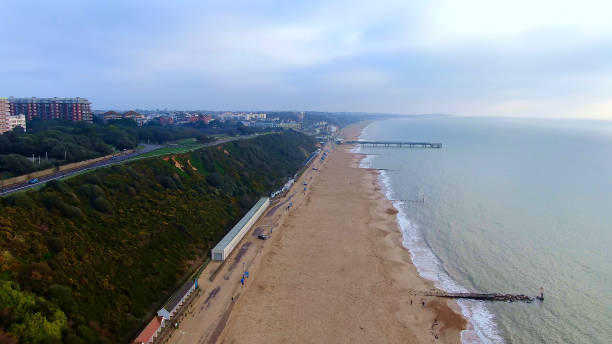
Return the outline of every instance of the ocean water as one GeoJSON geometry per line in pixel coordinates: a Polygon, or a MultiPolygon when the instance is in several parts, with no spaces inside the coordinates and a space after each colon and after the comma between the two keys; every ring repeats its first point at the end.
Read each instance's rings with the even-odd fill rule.
{"type": "Polygon", "coordinates": [[[379,177],[387,196],[399,211],[398,221],[403,232],[404,246],[410,249],[413,260],[422,276],[435,282],[438,287],[450,291],[498,292],[537,295],[540,287],[544,288],[544,303],[459,301],[461,309],[472,327],[461,335],[464,343],[612,343],[612,198],[612,122],[434,117],[414,117],[384,120],[371,123],[362,133],[361,139],[443,142],[443,149],[362,148],[358,151],[371,155],[362,161],[362,166],[386,169],[379,177]],[[410,202],[424,197],[425,203],[410,202]]]}

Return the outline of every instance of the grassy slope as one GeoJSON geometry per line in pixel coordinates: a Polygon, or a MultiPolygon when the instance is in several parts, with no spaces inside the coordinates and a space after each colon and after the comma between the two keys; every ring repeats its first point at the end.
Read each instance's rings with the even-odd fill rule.
{"type": "MultiPolygon", "coordinates": [[[[100,170],[61,182],[52,182],[40,190],[17,194],[4,200],[0,210],[0,266],[4,279],[17,281],[23,290],[43,297],[60,306],[66,314],[71,325],[63,334],[63,342],[105,342],[104,338],[114,341],[126,341],[158,305],[207,254],[209,250],[257,199],[283,183],[285,178],[296,171],[305,157],[304,152],[314,150],[313,142],[300,134],[290,132],[280,135],[268,135],[245,141],[239,141],[174,156],[171,160],[152,158],[100,170]],[[59,295],[49,290],[62,289],[57,285],[70,288],[70,292],[59,295]],[[177,169],[174,160],[184,167],[177,169]]],[[[12,320],[0,314],[0,326],[9,332],[12,320]]]]}
{"type": "Polygon", "coordinates": [[[151,152],[138,156],[138,159],[153,157],[171,154],[180,154],[201,148],[205,145],[198,142],[194,139],[186,139],[182,140],[175,144],[167,147],[161,148],[151,152]]]}

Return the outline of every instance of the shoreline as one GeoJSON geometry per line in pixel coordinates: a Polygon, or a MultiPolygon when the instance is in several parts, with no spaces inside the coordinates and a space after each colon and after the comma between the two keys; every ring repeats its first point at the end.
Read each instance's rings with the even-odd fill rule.
{"type": "MultiPolygon", "coordinates": [[[[377,154],[370,154],[354,151],[359,147],[355,147],[350,151],[355,155],[360,157],[355,167],[368,171],[372,171],[376,173],[379,192],[382,198],[380,202],[387,206],[391,207],[387,209],[394,209],[393,213],[395,214],[396,222],[395,230],[397,231],[398,237],[396,241],[402,249],[409,253],[407,263],[414,267],[417,271],[418,277],[427,283],[432,285],[430,289],[441,290],[435,286],[435,282],[422,276],[414,262],[409,248],[404,245],[404,234],[401,229],[400,221],[400,216],[402,212],[395,203],[397,203],[388,196],[392,191],[389,182],[389,177],[386,173],[386,169],[376,169],[371,167],[366,167],[362,165],[363,161],[377,154]]],[[[455,300],[450,299],[446,300],[442,300],[451,310],[463,319],[462,329],[459,330],[459,343],[463,342],[465,331],[472,328],[470,322],[463,313],[460,305],[455,300]]],[[[362,125],[355,128],[355,132],[349,134],[351,140],[359,140],[367,126],[376,121],[367,121],[362,125]]],[[[470,338],[468,342],[479,342],[479,338],[470,338]]]]}
{"type": "MultiPolygon", "coordinates": [[[[272,248],[266,249],[254,270],[254,277],[243,291],[219,338],[219,342],[370,342],[375,341],[424,343],[428,342],[461,343],[461,333],[469,323],[460,313],[458,305],[453,301],[415,295],[416,291],[434,290],[434,283],[421,277],[412,261],[409,251],[402,244],[402,235],[396,215],[398,211],[386,197],[380,184],[380,172],[358,167],[364,155],[351,153],[350,146],[338,146],[332,152],[316,179],[296,209],[285,218],[272,248]]],[[[345,139],[357,138],[370,121],[352,125],[344,129],[345,139]]]]}
{"type": "MultiPolygon", "coordinates": [[[[417,269],[419,277],[433,285],[431,289],[442,290],[441,287],[436,286],[436,281],[429,279],[423,275],[414,261],[414,257],[411,252],[411,248],[405,242],[404,235],[409,235],[403,231],[402,220],[410,221],[406,215],[397,201],[393,199],[392,195],[395,191],[391,187],[391,181],[386,168],[372,168],[370,159],[380,154],[370,154],[361,152],[357,146],[350,151],[356,156],[360,157],[356,167],[369,171],[373,171],[377,172],[378,176],[377,180],[380,188],[380,192],[383,197],[383,200],[393,208],[396,215],[396,228],[399,232],[400,238],[400,246],[410,253],[409,263],[417,269]]],[[[464,307],[469,307],[460,305],[457,300],[448,299],[446,302],[451,309],[465,320],[464,328],[460,332],[461,343],[482,343],[478,335],[474,330],[472,322],[464,312],[464,307]]],[[[357,133],[351,133],[351,140],[359,140],[367,126],[376,121],[368,121],[355,132],[357,133]]]]}

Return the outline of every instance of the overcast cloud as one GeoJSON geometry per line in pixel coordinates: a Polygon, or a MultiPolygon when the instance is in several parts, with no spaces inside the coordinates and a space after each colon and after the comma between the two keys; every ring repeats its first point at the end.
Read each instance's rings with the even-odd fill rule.
{"type": "Polygon", "coordinates": [[[0,47],[0,96],[79,96],[89,98],[97,109],[158,108],[252,110],[312,110],[384,112],[405,114],[442,113],[472,116],[597,118],[612,119],[612,6],[610,1],[525,0],[503,1],[471,0],[437,1],[266,1],[20,1],[0,1],[0,29],[3,38],[0,47]]]}

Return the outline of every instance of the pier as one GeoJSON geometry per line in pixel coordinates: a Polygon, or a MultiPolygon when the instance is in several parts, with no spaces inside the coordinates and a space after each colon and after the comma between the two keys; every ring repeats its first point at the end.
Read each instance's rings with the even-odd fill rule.
{"type": "Polygon", "coordinates": [[[360,140],[356,141],[345,141],[346,144],[359,144],[363,146],[369,146],[376,147],[380,146],[385,147],[389,147],[393,146],[403,148],[401,147],[408,148],[442,148],[442,143],[422,142],[413,142],[391,141],[369,141],[360,140]]]}
{"type": "Polygon", "coordinates": [[[458,293],[436,292],[427,292],[422,294],[425,296],[430,296],[451,298],[460,299],[471,299],[475,300],[496,301],[505,301],[512,302],[514,301],[531,302],[535,301],[536,298],[543,301],[543,292],[540,299],[539,296],[535,298],[522,294],[512,294],[490,293],[458,293]]]}

